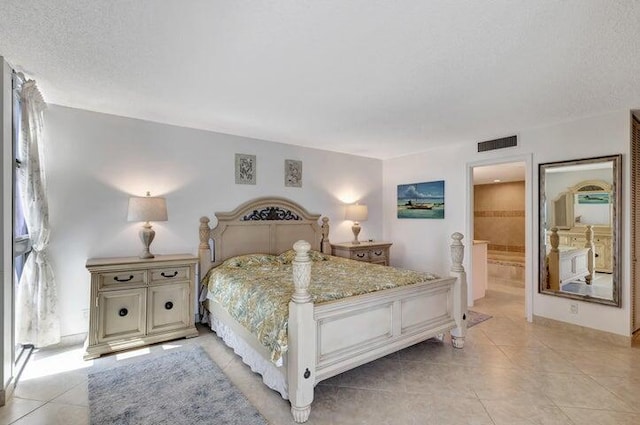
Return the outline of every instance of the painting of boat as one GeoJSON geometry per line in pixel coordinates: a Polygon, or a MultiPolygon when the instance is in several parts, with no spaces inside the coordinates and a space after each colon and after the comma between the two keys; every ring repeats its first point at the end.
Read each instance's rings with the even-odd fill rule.
{"type": "Polygon", "coordinates": [[[597,193],[593,194],[577,194],[578,204],[609,204],[610,202],[609,193],[597,193]]]}
{"type": "Polygon", "coordinates": [[[405,203],[406,208],[409,209],[425,209],[429,210],[433,209],[433,205],[424,203],[415,202],[411,200],[410,200],[405,203]]]}
{"type": "Polygon", "coordinates": [[[445,205],[444,194],[444,181],[428,182],[398,185],[397,200],[397,218],[429,218],[440,219],[444,218],[445,205]]]}

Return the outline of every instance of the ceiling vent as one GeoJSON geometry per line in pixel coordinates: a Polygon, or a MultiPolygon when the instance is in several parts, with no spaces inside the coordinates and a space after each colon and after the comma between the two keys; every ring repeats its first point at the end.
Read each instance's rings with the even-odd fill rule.
{"type": "Polygon", "coordinates": [[[487,151],[517,146],[517,136],[516,135],[493,140],[481,142],[478,143],[478,152],[485,152],[487,151]]]}

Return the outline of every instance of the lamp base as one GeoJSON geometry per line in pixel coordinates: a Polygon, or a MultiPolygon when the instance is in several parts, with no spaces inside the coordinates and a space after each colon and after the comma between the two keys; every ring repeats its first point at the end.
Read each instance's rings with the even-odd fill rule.
{"type": "Polygon", "coordinates": [[[360,244],[360,241],[358,240],[358,236],[361,230],[361,228],[358,222],[354,222],[353,226],[352,227],[352,231],[354,235],[354,239],[352,242],[352,244],[357,245],[355,244],[360,244]]]}
{"type": "Polygon", "coordinates": [[[148,259],[156,257],[150,252],[149,247],[155,236],[155,232],[147,221],[143,226],[139,233],[140,238],[143,244],[143,250],[139,257],[139,258],[144,259],[148,259]]]}

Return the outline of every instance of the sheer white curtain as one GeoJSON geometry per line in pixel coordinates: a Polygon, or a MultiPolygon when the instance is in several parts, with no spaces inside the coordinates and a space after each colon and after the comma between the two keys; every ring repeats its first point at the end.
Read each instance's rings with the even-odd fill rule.
{"type": "Polygon", "coordinates": [[[47,250],[50,232],[45,179],[42,154],[43,112],[46,106],[41,94],[33,80],[24,81],[20,94],[22,119],[22,131],[20,143],[22,162],[17,174],[25,217],[32,245],[32,250],[27,259],[18,287],[16,297],[16,341],[22,344],[32,344],[38,347],[54,344],[60,342],[60,329],[57,311],[57,299],[54,275],[47,258],[47,250]]]}

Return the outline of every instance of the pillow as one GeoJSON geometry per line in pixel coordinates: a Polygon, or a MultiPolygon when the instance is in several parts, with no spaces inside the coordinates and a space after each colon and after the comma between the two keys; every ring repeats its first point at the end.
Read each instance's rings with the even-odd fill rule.
{"type": "Polygon", "coordinates": [[[224,261],[221,266],[226,267],[234,267],[241,268],[251,266],[273,264],[278,262],[278,257],[273,255],[265,254],[248,254],[232,257],[224,261]]]}
{"type": "MultiPolygon", "coordinates": [[[[283,264],[288,264],[292,263],[293,259],[295,258],[296,254],[295,250],[290,249],[277,256],[278,261],[283,264]]],[[[328,256],[314,250],[310,250],[309,255],[312,261],[323,261],[328,260],[328,256]]]]}

